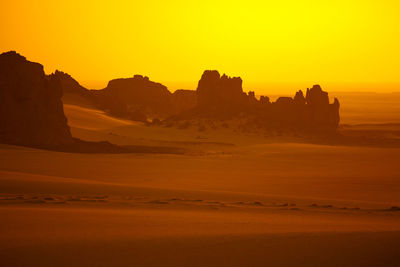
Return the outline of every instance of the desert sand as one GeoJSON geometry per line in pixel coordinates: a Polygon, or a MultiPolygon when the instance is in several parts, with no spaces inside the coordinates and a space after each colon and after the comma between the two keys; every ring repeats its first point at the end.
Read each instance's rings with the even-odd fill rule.
{"type": "MultiPolygon", "coordinates": [[[[400,262],[400,179],[400,148],[359,146],[334,146],[300,143],[295,138],[261,133],[237,133],[228,128],[218,127],[199,132],[197,128],[180,129],[175,127],[147,126],[141,123],[118,119],[73,99],[64,99],[64,109],[74,137],[96,141],[104,140],[123,145],[160,145],[185,147],[191,152],[181,155],[134,154],[87,154],[65,153],[0,144],[0,265],[17,266],[277,266],[398,266],[400,262]]],[[[365,128],[366,120],[357,115],[363,107],[347,107],[344,101],[342,117],[348,126],[365,128]]],[[[393,117],[381,120],[392,124],[391,134],[398,139],[398,120],[391,112],[381,112],[393,117]]],[[[383,125],[367,124],[375,131],[380,131],[383,125]]]]}

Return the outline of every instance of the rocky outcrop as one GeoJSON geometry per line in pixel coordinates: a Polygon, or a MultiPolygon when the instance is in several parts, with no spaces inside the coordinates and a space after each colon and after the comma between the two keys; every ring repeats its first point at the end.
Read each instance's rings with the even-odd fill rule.
{"type": "Polygon", "coordinates": [[[67,145],[73,142],[72,138],[63,109],[63,104],[61,100],[62,94],[62,88],[59,80],[55,75],[46,76],[42,65],[28,61],[26,58],[13,51],[0,54],[0,141],[4,143],[32,146],[46,146],[50,147],[54,146],[67,145]]]}
{"type": "Polygon", "coordinates": [[[218,71],[205,71],[200,80],[196,91],[186,90],[178,90],[172,94],[163,84],[150,81],[146,76],[136,75],[132,78],[111,80],[106,88],[101,90],[87,90],[69,75],[60,71],[48,76],[44,74],[42,65],[28,61],[13,51],[0,55],[0,116],[1,122],[0,137],[3,142],[22,144],[39,144],[54,145],[67,144],[72,138],[64,115],[61,99],[63,91],[67,94],[75,94],[85,98],[99,108],[113,115],[133,120],[146,122],[150,119],[158,118],[162,119],[168,117],[174,120],[181,120],[205,117],[209,119],[233,119],[239,116],[246,118],[256,126],[268,129],[282,129],[300,131],[332,131],[336,129],[339,123],[339,102],[336,98],[330,105],[328,93],[323,91],[318,84],[307,90],[305,97],[301,90],[297,92],[294,97],[280,97],[274,103],[266,96],[260,96],[259,101],[253,91],[247,93],[243,92],[241,77],[229,77],[225,74],[221,76],[218,71]]]}
{"type": "Polygon", "coordinates": [[[148,77],[139,75],[135,75],[133,78],[119,79],[111,80],[106,88],[98,91],[94,91],[96,94],[98,103],[102,109],[109,110],[111,113],[119,116],[127,113],[136,112],[141,112],[144,114],[152,115],[164,112],[168,110],[168,104],[171,94],[164,85],[150,81],[148,77]]]}
{"type": "Polygon", "coordinates": [[[300,89],[295,95],[293,100],[296,105],[305,105],[306,103],[306,98],[304,96],[302,91],[300,89]]]}
{"type": "Polygon", "coordinates": [[[339,101],[335,98],[334,103],[330,105],[329,100],[328,93],[323,91],[319,85],[314,85],[311,89],[307,89],[306,98],[301,90],[295,94],[294,98],[288,97],[281,97],[277,99],[277,101],[270,104],[264,104],[262,109],[257,114],[257,120],[268,128],[275,128],[299,131],[317,132],[320,131],[333,131],[337,129],[340,120],[339,113],[339,101]]]}
{"type": "Polygon", "coordinates": [[[199,113],[201,113],[213,116],[230,116],[239,112],[245,107],[248,96],[243,92],[242,85],[242,79],[239,77],[234,77],[232,78],[225,75],[220,76],[219,72],[214,70],[215,71],[205,71],[202,76],[198,84],[197,91],[197,108],[199,113]]]}
{"type": "Polygon", "coordinates": [[[301,90],[297,92],[294,97],[280,97],[276,101],[271,103],[269,98],[261,95],[259,100],[255,97],[255,93],[251,90],[247,95],[242,88],[242,80],[238,77],[232,78],[225,75],[220,76],[219,71],[208,71],[204,72],[198,84],[197,93],[197,106],[193,109],[172,117],[178,120],[204,117],[218,119],[231,119],[238,116],[247,117],[255,126],[270,129],[275,129],[301,131],[332,131],[336,129],[339,123],[339,102],[336,98],[333,104],[329,103],[328,93],[323,91],[319,85],[314,85],[311,89],[307,89],[306,97],[301,90]]]}
{"type": "Polygon", "coordinates": [[[68,74],[58,70],[56,70],[54,74],[51,74],[56,77],[60,82],[63,93],[64,94],[76,94],[86,98],[90,98],[93,96],[92,95],[89,90],[88,90],[82,86],[73,78],[68,74]]]}
{"type": "Polygon", "coordinates": [[[338,125],[340,120],[339,111],[340,106],[339,102],[336,97],[333,104],[329,104],[329,100],[328,93],[323,91],[319,85],[314,85],[311,89],[307,89],[306,98],[306,105],[308,109],[308,118],[309,126],[313,127],[317,127],[331,129],[336,129],[338,125]]]}
{"type": "Polygon", "coordinates": [[[260,101],[259,99],[260,103],[261,104],[263,105],[270,104],[270,100],[268,96],[260,96],[260,101]]]}
{"type": "Polygon", "coordinates": [[[64,113],[62,100],[63,90],[81,94],[89,93],[67,74],[59,72],[46,76],[42,65],[28,61],[24,57],[12,51],[0,55],[0,143],[4,143],[67,152],[90,153],[158,153],[179,154],[186,153],[184,149],[175,147],[141,146],[117,146],[106,141],[98,142],[85,141],[72,137],[64,113]]]}
{"type": "Polygon", "coordinates": [[[179,113],[194,108],[197,104],[197,92],[194,90],[186,90],[180,89],[175,91],[172,95],[170,102],[171,111],[168,115],[178,114],[179,113]]]}
{"type": "Polygon", "coordinates": [[[162,84],[150,81],[147,76],[136,75],[131,78],[111,80],[106,88],[99,90],[88,90],[82,86],[68,74],[57,70],[53,75],[59,79],[64,93],[70,96],[73,95],[83,98],[99,109],[103,110],[112,115],[136,121],[141,121],[145,122],[149,119],[160,118],[165,118],[170,116],[195,107],[197,103],[197,98],[196,91],[192,90],[176,90],[173,94],[162,84]]]}
{"type": "Polygon", "coordinates": [[[132,120],[147,121],[147,118],[165,118],[172,115],[195,106],[196,102],[196,98],[195,91],[185,90],[179,90],[172,94],[165,85],[151,81],[146,76],[136,75],[131,78],[111,80],[106,88],[101,90],[93,90],[91,91],[95,98],[95,101],[98,107],[116,116],[124,117],[132,120]]]}

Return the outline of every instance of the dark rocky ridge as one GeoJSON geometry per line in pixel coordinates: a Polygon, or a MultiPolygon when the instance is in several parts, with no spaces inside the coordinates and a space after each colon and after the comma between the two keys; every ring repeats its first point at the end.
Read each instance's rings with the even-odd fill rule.
{"type": "Polygon", "coordinates": [[[296,93],[294,97],[281,97],[271,103],[269,97],[261,95],[259,101],[252,90],[247,93],[243,92],[241,77],[229,77],[225,74],[221,76],[218,71],[204,71],[196,91],[186,90],[178,90],[172,93],[162,84],[150,81],[148,77],[137,75],[131,78],[111,80],[105,89],[99,90],[86,90],[68,75],[58,71],[54,74],[59,77],[63,85],[64,92],[79,94],[92,102],[99,108],[115,116],[143,122],[157,118],[173,121],[188,120],[199,118],[205,118],[221,120],[232,119],[238,116],[246,117],[250,127],[260,127],[268,129],[311,131],[334,131],[339,123],[339,103],[336,98],[333,104],[329,103],[328,93],[324,92],[318,84],[306,91],[306,97],[301,90],[296,93]]]}
{"type": "Polygon", "coordinates": [[[166,121],[180,121],[204,118],[215,120],[227,120],[246,117],[249,128],[253,127],[257,128],[316,132],[321,131],[335,131],[339,122],[339,103],[337,99],[330,105],[328,94],[322,90],[318,84],[307,90],[305,97],[302,91],[298,91],[293,98],[289,97],[281,97],[271,103],[269,98],[262,95],[258,101],[254,92],[244,93],[242,86],[242,79],[238,77],[231,78],[226,75],[220,75],[218,71],[205,71],[200,80],[196,91],[186,90],[178,90],[172,94],[163,84],[150,81],[148,77],[137,75],[131,78],[111,80],[105,89],[99,90],[88,90],[82,86],[68,74],[58,71],[53,74],[46,76],[42,65],[28,61],[23,57],[14,52],[9,52],[1,55],[0,60],[1,128],[0,137],[3,142],[19,144],[50,146],[64,146],[77,141],[71,136],[63,110],[61,99],[63,92],[78,95],[86,99],[99,108],[115,116],[141,121],[157,118],[166,119],[166,121]]]}
{"type": "Polygon", "coordinates": [[[169,101],[170,93],[167,88],[161,84],[150,81],[148,77],[144,77],[140,75],[136,75],[132,78],[120,79],[111,80],[105,89],[96,91],[92,91],[96,98],[96,102],[101,109],[105,110],[114,115],[127,117],[134,120],[142,121],[146,121],[147,117],[146,115],[152,116],[156,116],[160,113],[167,113],[169,101]]]}
{"type": "Polygon", "coordinates": [[[242,90],[242,79],[238,77],[231,78],[225,75],[220,76],[219,71],[205,71],[202,76],[198,84],[197,93],[198,103],[196,107],[192,109],[170,118],[170,120],[188,120],[198,118],[205,118],[223,120],[232,119],[239,116],[247,118],[249,126],[255,126],[270,129],[312,131],[334,131],[338,126],[340,118],[339,115],[339,102],[336,98],[332,104],[329,103],[328,93],[323,91],[319,85],[314,85],[311,89],[307,89],[306,98],[301,90],[296,93],[294,98],[288,97],[280,97],[276,101],[271,103],[268,97],[262,95],[259,100],[255,98],[255,93],[251,91],[247,94],[242,90]]]}
{"type": "MultiPolygon", "coordinates": [[[[269,136],[280,136],[285,132],[290,136],[302,138],[301,142],[335,145],[350,145],[392,147],[399,147],[398,138],[391,138],[399,133],[391,129],[371,132],[342,126],[336,131],[339,120],[339,102],[336,98],[330,105],[328,94],[317,85],[307,90],[305,95],[299,90],[294,97],[282,97],[273,102],[265,95],[256,100],[254,92],[243,93],[241,78],[221,77],[217,71],[206,71],[199,83],[198,91],[182,90],[164,94],[164,100],[173,99],[169,104],[170,110],[161,115],[165,117],[171,114],[176,114],[163,121],[157,120],[158,124],[170,127],[175,126],[181,129],[195,126],[201,131],[209,129],[230,128],[234,131],[252,132],[269,136]]],[[[62,96],[63,92],[84,97],[94,104],[98,100],[92,90],[87,90],[67,74],[58,71],[50,75],[45,76],[42,65],[28,61],[22,56],[12,51],[0,55],[0,143],[14,144],[60,151],[88,153],[187,153],[184,149],[175,147],[117,146],[107,142],[88,142],[72,137],[63,111],[62,96]]],[[[133,100],[124,99],[120,102],[127,103],[133,100]]],[[[135,79],[147,80],[144,76],[135,79]]],[[[154,98],[163,98],[156,94],[154,98]]]]}
{"type": "Polygon", "coordinates": [[[68,74],[58,70],[56,70],[54,74],[51,74],[54,76],[58,78],[60,82],[63,93],[64,94],[69,93],[78,95],[91,101],[93,101],[92,96],[93,98],[91,91],[82,86],[73,78],[68,74]]]}
{"type": "Polygon", "coordinates": [[[196,92],[192,90],[178,90],[172,93],[162,84],[151,81],[146,76],[136,75],[131,78],[109,80],[107,87],[101,90],[88,90],[82,86],[75,80],[71,76],[60,71],[56,71],[55,75],[58,76],[61,81],[64,92],[78,95],[88,100],[98,108],[114,116],[120,117],[132,120],[145,122],[149,119],[158,118],[162,119],[192,108],[196,105],[196,92]]]}

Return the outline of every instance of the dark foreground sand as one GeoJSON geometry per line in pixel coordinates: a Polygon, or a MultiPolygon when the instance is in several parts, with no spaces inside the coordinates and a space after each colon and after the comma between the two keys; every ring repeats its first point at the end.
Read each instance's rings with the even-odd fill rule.
{"type": "Polygon", "coordinates": [[[133,266],[263,266],[267,264],[305,266],[395,266],[399,264],[400,240],[399,182],[397,161],[400,151],[382,149],[358,148],[338,147],[333,148],[307,145],[280,144],[263,147],[264,154],[195,156],[163,155],[98,155],[61,153],[2,145],[0,157],[0,261],[2,266],[133,266]],[[380,158],[392,158],[393,160],[377,160],[380,158]],[[339,168],[346,171],[334,171],[339,168]]]}
{"type": "MultiPolygon", "coordinates": [[[[353,232],[349,233],[339,232],[286,233],[227,235],[167,236],[147,237],[123,236],[105,237],[101,235],[94,237],[85,235],[61,240],[54,240],[55,236],[48,238],[42,235],[51,234],[51,230],[41,232],[42,238],[36,238],[34,243],[3,247],[0,252],[1,259],[3,266],[398,266],[400,232],[353,232]]],[[[86,220],[88,216],[83,216],[80,220],[86,220]]],[[[56,214],[50,212],[46,215],[52,216],[56,214]]],[[[65,223],[58,221],[52,221],[56,223],[65,223]]]]}

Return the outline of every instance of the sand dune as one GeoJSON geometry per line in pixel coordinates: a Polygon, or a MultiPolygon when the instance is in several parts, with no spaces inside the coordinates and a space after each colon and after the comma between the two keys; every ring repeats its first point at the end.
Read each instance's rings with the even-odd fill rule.
{"type": "Polygon", "coordinates": [[[223,129],[201,132],[194,129],[180,129],[164,127],[151,127],[114,118],[89,106],[82,107],[71,103],[64,106],[73,134],[77,137],[89,140],[107,140],[121,144],[178,144],[184,147],[196,148],[203,153],[184,155],[102,154],[79,154],[55,152],[0,144],[0,251],[0,264],[7,266],[231,266],[380,266],[399,266],[400,216],[400,167],[398,163],[400,149],[393,148],[333,146],[293,143],[291,139],[276,140],[271,137],[233,133],[223,129]]]}
{"type": "Polygon", "coordinates": [[[125,120],[112,117],[99,110],[91,108],[87,108],[75,105],[71,105],[65,104],[64,107],[64,111],[68,119],[68,123],[70,127],[75,128],[79,128],[91,130],[101,130],[113,128],[121,126],[131,125],[134,124],[132,121],[125,120]]]}
{"type": "Polygon", "coordinates": [[[396,163],[400,151],[368,148],[326,147],[313,145],[271,144],[243,148],[244,153],[208,156],[138,155],[78,155],[1,145],[0,188],[0,215],[3,219],[0,223],[2,245],[0,251],[2,261],[7,264],[14,262],[24,265],[53,265],[61,258],[66,265],[131,265],[152,266],[156,265],[217,266],[224,263],[234,266],[245,266],[248,260],[255,266],[281,263],[285,265],[334,265],[348,263],[373,266],[380,262],[395,265],[400,228],[399,193],[398,167],[396,163]],[[326,262],[334,254],[336,260],[326,262]],[[392,157],[393,161],[379,160],[392,157]],[[385,169],[385,175],[381,174],[380,169],[385,169]],[[288,252],[291,259],[285,257],[288,252]],[[319,257],[311,257],[315,253],[319,257]]]}

